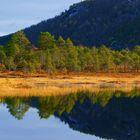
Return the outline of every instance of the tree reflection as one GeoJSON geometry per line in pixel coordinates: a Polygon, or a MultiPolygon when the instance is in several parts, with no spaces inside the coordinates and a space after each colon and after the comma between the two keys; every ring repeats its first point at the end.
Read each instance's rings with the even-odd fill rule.
{"type": "Polygon", "coordinates": [[[6,104],[10,114],[19,120],[23,119],[26,112],[31,108],[37,108],[38,112],[40,118],[48,119],[49,117],[53,115],[69,125],[72,129],[77,130],[84,133],[99,136],[103,138],[112,139],[122,140],[127,139],[140,139],[140,110],[139,112],[140,104],[140,90],[136,89],[128,93],[119,91],[110,92],[112,91],[107,91],[95,93],[91,93],[87,92],[85,93],[81,92],[76,94],[72,94],[60,96],[35,97],[22,98],[20,97],[10,97],[0,98],[0,102],[6,104]]]}
{"type": "Polygon", "coordinates": [[[17,98],[7,98],[6,97],[5,102],[7,105],[7,107],[9,111],[11,114],[12,115],[19,120],[23,119],[23,118],[25,114],[28,110],[30,107],[25,101],[25,99],[17,98]]]}

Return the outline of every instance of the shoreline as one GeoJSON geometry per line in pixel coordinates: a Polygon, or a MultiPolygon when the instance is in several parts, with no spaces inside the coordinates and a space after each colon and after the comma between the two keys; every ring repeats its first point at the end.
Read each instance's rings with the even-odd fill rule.
{"type": "Polygon", "coordinates": [[[98,73],[94,72],[72,72],[64,73],[60,72],[52,74],[48,74],[44,72],[40,73],[26,73],[19,71],[7,71],[5,72],[0,72],[0,78],[30,78],[41,77],[39,78],[44,77],[44,78],[47,77],[51,78],[58,77],[67,77],[69,78],[75,76],[79,77],[88,76],[88,77],[90,76],[109,77],[124,78],[131,78],[133,77],[140,76],[140,72],[128,72],[124,73],[120,72],[96,72],[98,73]]]}

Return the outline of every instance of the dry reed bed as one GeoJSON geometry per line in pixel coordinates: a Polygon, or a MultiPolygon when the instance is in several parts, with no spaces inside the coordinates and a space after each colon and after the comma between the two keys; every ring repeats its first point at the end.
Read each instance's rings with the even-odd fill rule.
{"type": "Polygon", "coordinates": [[[39,96],[56,95],[60,95],[72,93],[76,93],[79,91],[85,91],[96,92],[108,90],[113,90],[113,91],[117,90],[126,91],[130,91],[135,87],[140,87],[140,76],[136,75],[138,76],[126,77],[121,77],[101,76],[73,76],[71,77],[57,76],[53,78],[44,77],[42,78],[0,78],[0,97],[5,96],[39,96]]]}
{"type": "Polygon", "coordinates": [[[89,91],[87,92],[91,92],[95,93],[93,92],[109,91],[121,91],[128,92],[132,90],[133,88],[130,87],[126,88],[106,88],[108,89],[102,88],[89,88],[85,87],[81,88],[62,88],[64,89],[53,87],[49,87],[51,88],[41,89],[34,89],[36,88],[30,89],[23,89],[7,90],[9,91],[4,90],[0,90],[0,97],[23,97],[38,96],[50,96],[55,95],[53,96],[60,95],[64,95],[72,93],[75,94],[79,92],[84,92],[82,93],[89,91]]]}

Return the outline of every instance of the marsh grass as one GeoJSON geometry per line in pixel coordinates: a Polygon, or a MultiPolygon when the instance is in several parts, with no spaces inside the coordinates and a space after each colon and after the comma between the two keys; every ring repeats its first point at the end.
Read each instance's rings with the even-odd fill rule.
{"type": "Polygon", "coordinates": [[[0,78],[0,97],[7,96],[41,96],[56,95],[60,95],[72,93],[76,93],[79,91],[84,91],[97,92],[110,90],[114,91],[117,90],[126,91],[130,91],[134,88],[136,87],[140,87],[140,76],[125,77],[121,78],[122,77],[96,76],[75,76],[69,77],[57,76],[52,78],[44,77],[36,78],[32,77],[28,78],[0,78]]]}

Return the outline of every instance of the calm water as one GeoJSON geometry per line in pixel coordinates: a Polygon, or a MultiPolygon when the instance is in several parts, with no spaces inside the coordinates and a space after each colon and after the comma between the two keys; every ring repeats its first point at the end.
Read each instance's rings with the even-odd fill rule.
{"type": "Polygon", "coordinates": [[[11,97],[0,98],[1,105],[0,106],[0,138],[3,140],[40,140],[90,140],[99,140],[103,139],[124,140],[140,140],[140,91],[135,89],[131,92],[127,93],[118,91],[114,92],[109,91],[97,93],[83,93],[73,94],[62,96],[40,97],[36,97],[22,98],[18,97],[10,98],[11,97]]]}

